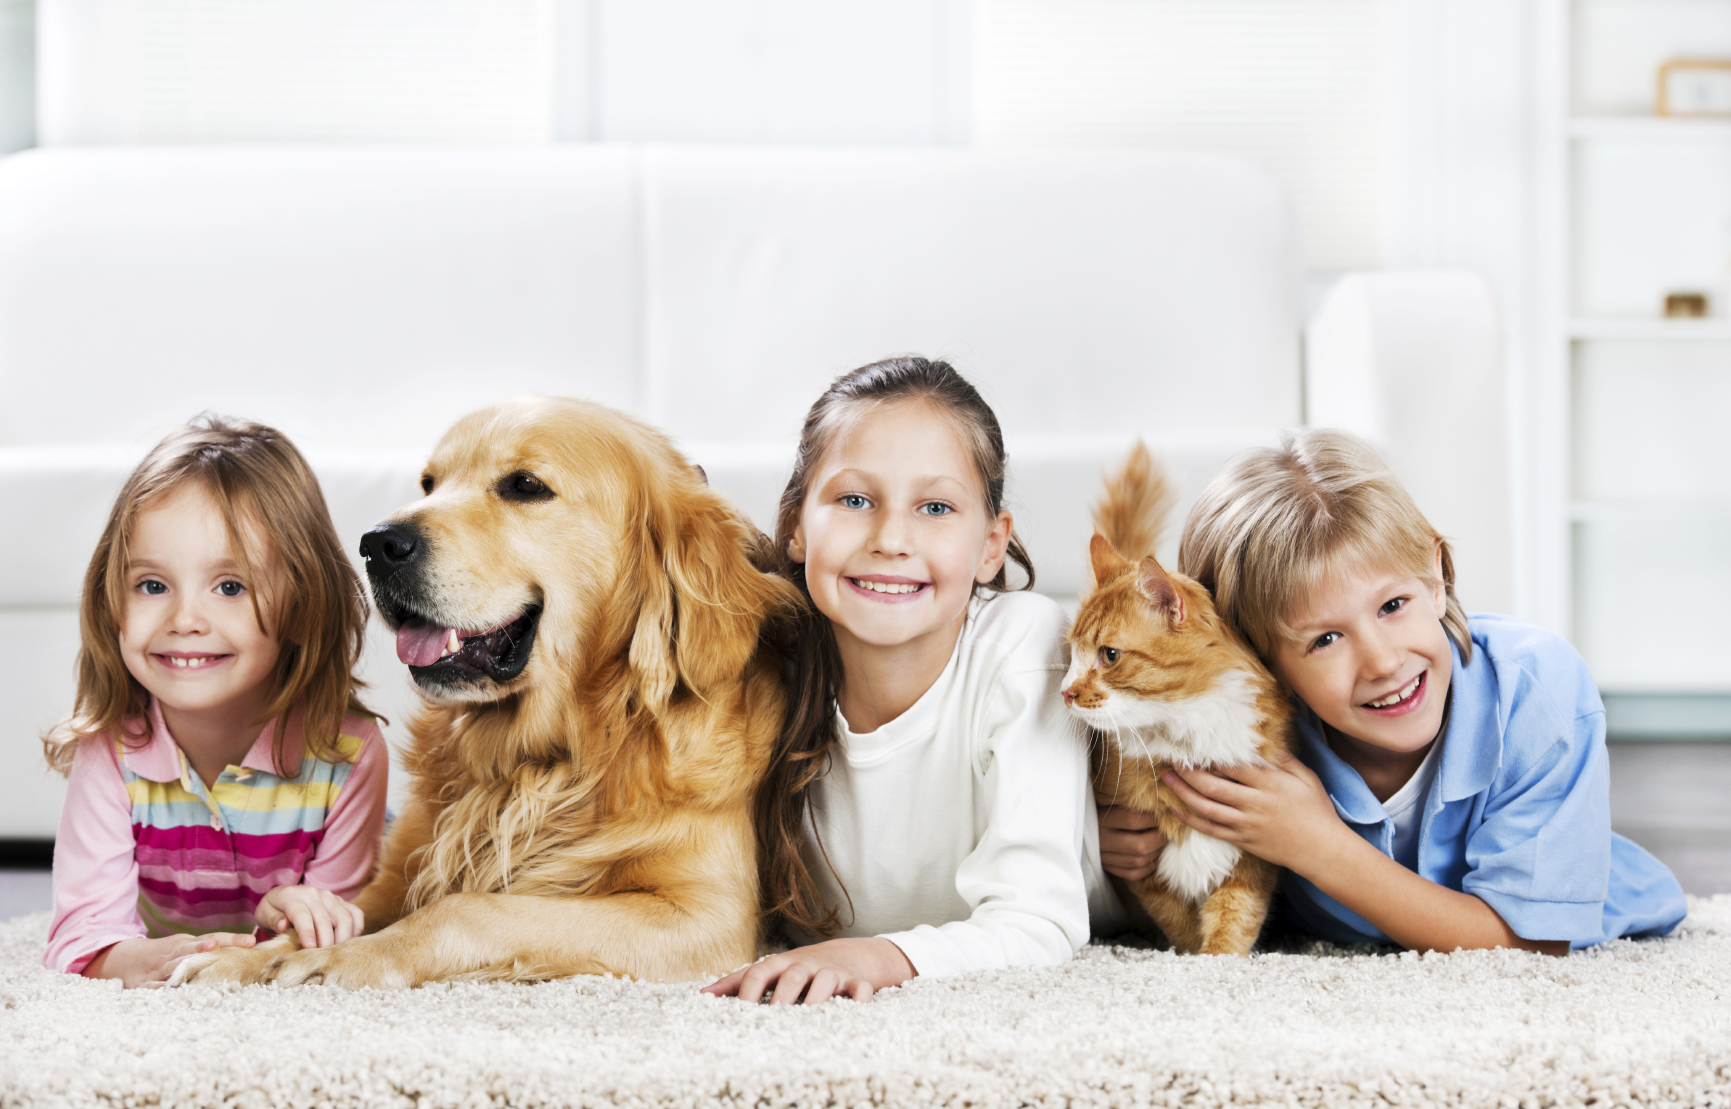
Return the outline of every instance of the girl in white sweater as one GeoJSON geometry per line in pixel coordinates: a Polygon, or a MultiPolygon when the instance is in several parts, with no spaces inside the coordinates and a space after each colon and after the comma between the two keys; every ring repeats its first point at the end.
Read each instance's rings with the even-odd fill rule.
{"type": "Polygon", "coordinates": [[[766,865],[803,867],[808,902],[776,906],[797,946],[711,984],[709,993],[808,1005],[842,994],[861,1000],[911,978],[1014,965],[1050,965],[1068,961],[1089,937],[1089,898],[1111,897],[1100,871],[1084,738],[1069,724],[1058,689],[1067,664],[1060,607],[1028,589],[1034,573],[1003,506],[1005,455],[997,419],[972,386],[946,363],[908,357],[868,365],[839,378],[808,412],[793,473],[782,500],[775,542],[791,577],[807,591],[821,616],[808,638],[793,710],[812,720],[801,770],[784,760],[773,772],[759,821],[780,829],[766,838],[766,865]],[[1027,580],[1019,592],[1008,592],[1006,561],[1016,562],[1027,580]],[[803,848],[776,851],[777,839],[803,848]]]}

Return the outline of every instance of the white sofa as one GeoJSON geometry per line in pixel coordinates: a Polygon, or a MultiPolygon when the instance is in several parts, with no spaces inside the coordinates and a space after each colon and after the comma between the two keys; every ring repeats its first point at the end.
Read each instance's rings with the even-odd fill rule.
{"type": "MultiPolygon", "coordinates": [[[[1304,420],[1307,385],[1313,416],[1369,434],[1387,447],[1441,527],[1462,539],[1473,576],[1506,583],[1509,555],[1503,376],[1495,310],[1483,281],[1461,274],[1355,275],[1323,306],[1304,357],[1298,245],[1286,199],[1260,170],[1205,153],[585,147],[519,150],[71,149],[27,152],[0,163],[0,773],[9,784],[0,838],[53,835],[61,787],[42,770],[36,736],[70,707],[80,575],[124,473],[161,434],[203,409],[260,419],[288,432],[314,462],[345,543],[413,496],[424,453],[462,412],[522,390],[587,396],[638,413],[672,433],[719,486],[768,527],[803,411],[836,373],[895,352],[945,356],[978,383],[1001,417],[1011,452],[1011,502],[1047,592],[1076,593],[1100,471],[1140,435],[1173,469],[1187,501],[1229,455],[1304,420]],[[1460,414],[1476,414],[1474,488],[1462,495],[1445,459],[1408,445],[1462,441],[1460,414]]],[[[363,664],[377,705],[400,727],[415,697],[377,628],[363,664]]]]}

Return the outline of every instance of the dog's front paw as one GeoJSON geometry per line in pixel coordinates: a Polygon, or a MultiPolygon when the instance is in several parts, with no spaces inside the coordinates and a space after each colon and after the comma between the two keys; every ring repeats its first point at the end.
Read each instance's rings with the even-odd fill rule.
{"type": "Polygon", "coordinates": [[[406,988],[417,984],[418,979],[400,956],[394,944],[377,936],[361,936],[327,948],[299,951],[285,958],[275,972],[274,981],[284,986],[322,984],[350,989],[368,987],[380,989],[406,988]]]}
{"type": "Polygon", "coordinates": [[[256,984],[272,980],[277,965],[301,948],[292,930],[251,948],[219,947],[211,951],[187,956],[180,960],[167,983],[171,987],[195,983],[206,984],[225,982],[256,984]]]}

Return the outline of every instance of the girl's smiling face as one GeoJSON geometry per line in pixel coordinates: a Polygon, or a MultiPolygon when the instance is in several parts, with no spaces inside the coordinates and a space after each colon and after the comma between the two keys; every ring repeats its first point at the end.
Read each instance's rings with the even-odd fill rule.
{"type": "Polygon", "coordinates": [[[1452,648],[1441,621],[1447,603],[1439,556],[1433,579],[1402,570],[1351,573],[1313,595],[1309,609],[1291,622],[1295,635],[1277,643],[1271,663],[1278,676],[1362,758],[1372,761],[1423,751],[1440,730],[1452,674],[1452,648]]]}
{"type": "MultiPolygon", "coordinates": [[[[261,709],[268,698],[269,681],[280,652],[276,638],[257,624],[252,593],[258,583],[247,580],[232,552],[220,510],[201,484],[187,483],[139,512],[128,537],[127,599],[119,636],[122,658],[130,673],[170,712],[231,711],[254,700],[261,709]]],[[[255,573],[267,570],[264,558],[250,558],[255,573]]],[[[270,610],[261,600],[260,610],[269,622],[270,610]]]]}
{"type": "Polygon", "coordinates": [[[1008,511],[990,512],[979,475],[952,421],[920,400],[875,405],[851,421],[837,435],[816,467],[788,549],[794,561],[804,563],[807,585],[816,606],[830,620],[845,651],[849,640],[875,647],[897,647],[948,634],[945,654],[953,643],[976,583],[990,582],[1003,563],[1012,527],[1008,511]]]}

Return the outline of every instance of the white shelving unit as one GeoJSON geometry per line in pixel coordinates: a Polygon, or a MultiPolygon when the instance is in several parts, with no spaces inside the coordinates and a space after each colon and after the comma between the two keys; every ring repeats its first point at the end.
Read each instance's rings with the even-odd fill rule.
{"type": "Polygon", "coordinates": [[[1539,27],[1541,317],[1545,337],[1534,396],[1540,410],[1539,506],[1548,521],[1538,555],[1566,553],[1567,572],[1550,584],[1549,611],[1560,615],[1595,673],[1617,733],[1621,706],[1625,734],[1731,734],[1731,311],[1731,120],[1670,118],[1654,115],[1657,67],[1673,57],[1731,57],[1731,0],[1542,0],[1539,27]],[[1667,292],[1704,292],[1711,302],[1708,319],[1668,319],[1661,313],[1667,292]]]}

